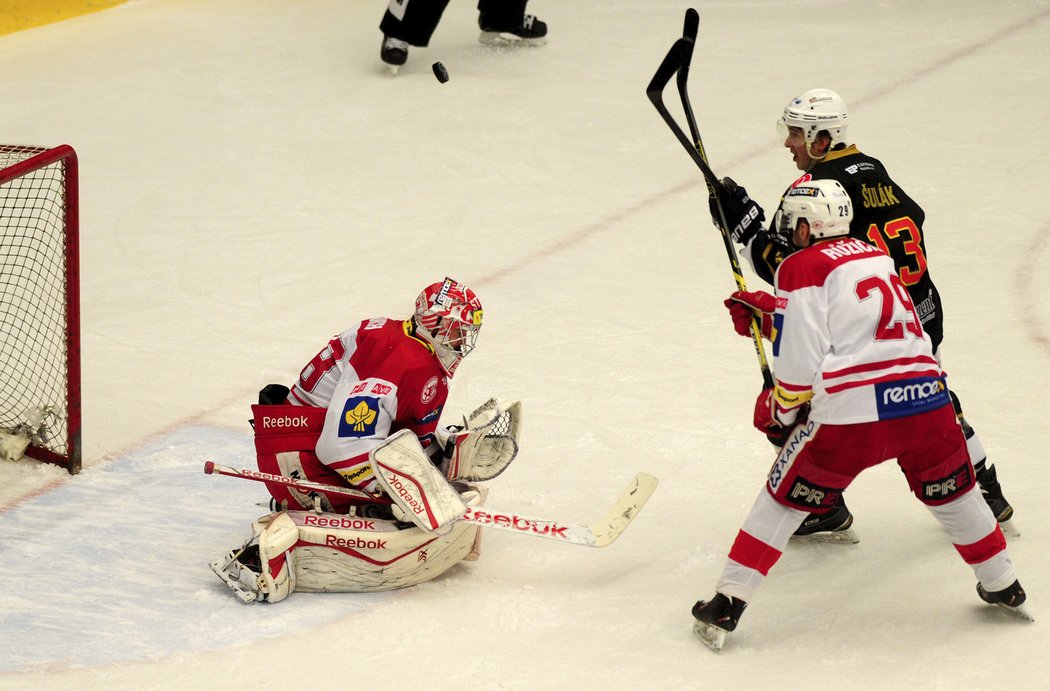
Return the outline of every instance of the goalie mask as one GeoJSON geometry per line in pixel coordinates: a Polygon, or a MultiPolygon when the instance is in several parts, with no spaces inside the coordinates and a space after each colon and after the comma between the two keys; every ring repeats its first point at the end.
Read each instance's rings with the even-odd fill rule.
{"type": "Polygon", "coordinates": [[[416,335],[431,344],[442,368],[449,377],[453,376],[461,360],[474,349],[483,316],[482,304],[473,291],[464,285],[450,278],[429,286],[418,296],[413,320],[416,326],[416,335]]]}
{"type": "Polygon", "coordinates": [[[847,144],[846,138],[848,119],[847,106],[841,97],[835,92],[829,89],[812,89],[789,101],[785,108],[782,116],[777,122],[782,141],[787,137],[788,129],[794,127],[802,130],[807,147],[811,145],[821,131],[827,131],[831,141],[829,150],[840,144],[847,144]]]}
{"type": "Polygon", "coordinates": [[[804,181],[787,191],[774,218],[774,225],[779,233],[791,238],[800,220],[804,220],[809,224],[811,237],[817,239],[848,235],[853,217],[852,203],[846,191],[838,181],[830,179],[804,181]]]}

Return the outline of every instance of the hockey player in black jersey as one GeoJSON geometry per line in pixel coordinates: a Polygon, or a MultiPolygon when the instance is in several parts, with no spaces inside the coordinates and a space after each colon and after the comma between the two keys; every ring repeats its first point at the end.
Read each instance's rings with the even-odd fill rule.
{"type": "MultiPolygon", "coordinates": [[[[379,26],[384,36],[381,50],[381,59],[394,71],[407,62],[409,46],[427,46],[433,33],[438,25],[449,0],[391,0],[379,26]]],[[[507,45],[515,43],[526,45],[539,45],[546,42],[547,24],[524,11],[528,0],[478,0],[480,36],[479,42],[492,45],[507,45]]]]}
{"type": "MultiPolygon", "coordinates": [[[[848,110],[842,98],[830,89],[812,89],[789,101],[778,123],[785,147],[791,151],[796,166],[803,174],[790,187],[809,180],[834,179],[845,188],[852,201],[854,213],[849,235],[877,246],[891,256],[938,357],[943,336],[943,311],[940,296],[930,275],[923,232],[925,213],[889,175],[881,162],[863,153],[847,140],[848,110]]],[[[730,233],[735,241],[744,246],[743,254],[758,276],[772,285],[775,269],[784,258],[795,250],[789,238],[778,235],[776,217],[767,229],[761,226],[766,217],[761,207],[747,196],[746,190],[726,178],[726,193],[721,200],[730,233]]],[[[966,438],[968,448],[984,498],[1007,534],[1018,534],[1010,521],[1014,510],[1004,497],[993,465],[988,465],[982,442],[965,419],[957,395],[950,394],[966,438]]],[[[797,535],[848,529],[853,519],[844,503],[824,514],[815,514],[805,521],[797,535]]],[[[712,201],[712,214],[717,226],[720,216],[712,201]]]]}

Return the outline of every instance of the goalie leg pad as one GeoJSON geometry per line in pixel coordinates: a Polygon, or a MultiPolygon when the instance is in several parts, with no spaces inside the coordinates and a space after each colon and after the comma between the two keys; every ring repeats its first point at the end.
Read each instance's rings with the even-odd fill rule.
{"type": "MultiPolygon", "coordinates": [[[[478,525],[455,522],[447,534],[438,536],[415,527],[400,530],[394,521],[309,512],[288,512],[289,517],[299,525],[299,540],[295,552],[296,592],[378,592],[408,587],[434,579],[461,561],[471,560],[482,531],[478,525]]],[[[470,506],[478,507],[484,498],[484,492],[465,491],[463,497],[470,506]]]]}
{"type": "Polygon", "coordinates": [[[264,595],[266,601],[272,603],[281,601],[294,591],[296,586],[294,560],[294,549],[299,537],[298,527],[284,511],[270,515],[270,521],[258,537],[259,555],[262,569],[259,581],[260,590],[264,595]]]}

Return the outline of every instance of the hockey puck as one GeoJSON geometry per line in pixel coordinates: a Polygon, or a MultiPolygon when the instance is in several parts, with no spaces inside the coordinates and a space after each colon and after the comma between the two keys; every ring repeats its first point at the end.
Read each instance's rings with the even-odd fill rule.
{"type": "Polygon", "coordinates": [[[435,76],[441,84],[449,81],[449,75],[447,70],[441,62],[435,62],[432,67],[435,76]]]}

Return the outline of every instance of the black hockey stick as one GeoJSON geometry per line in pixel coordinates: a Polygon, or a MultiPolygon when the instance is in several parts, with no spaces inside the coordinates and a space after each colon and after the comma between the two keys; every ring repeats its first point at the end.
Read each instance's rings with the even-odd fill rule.
{"type": "MultiPolygon", "coordinates": [[[[699,26],[699,14],[695,9],[689,8],[686,12],[684,21],[682,38],[689,42],[689,46],[680,53],[680,64],[676,72],[676,81],[679,94],[686,120],[694,146],[703,160],[707,163],[707,157],[703,148],[697,124],[692,109],[687,89],[688,74],[699,26]]],[[[709,183],[709,193],[715,194],[709,183]]]]}
{"type": "MultiPolygon", "coordinates": [[[[699,23],[699,16],[695,9],[690,8],[685,15],[683,36],[674,43],[655,73],[646,90],[647,96],[704,176],[710,198],[714,201],[720,220],[719,228],[738,290],[747,291],[746,284],[732,239],[729,233],[721,198],[725,191],[724,185],[711,169],[704,149],[688,95],[688,74],[699,23]],[[663,98],[663,93],[672,76],[676,76],[677,87],[690,134],[688,137],[668,110],[663,98]]],[[[753,316],[751,326],[751,335],[759,364],[764,387],[769,388],[775,384],[766,356],[758,321],[753,316]]]]}

